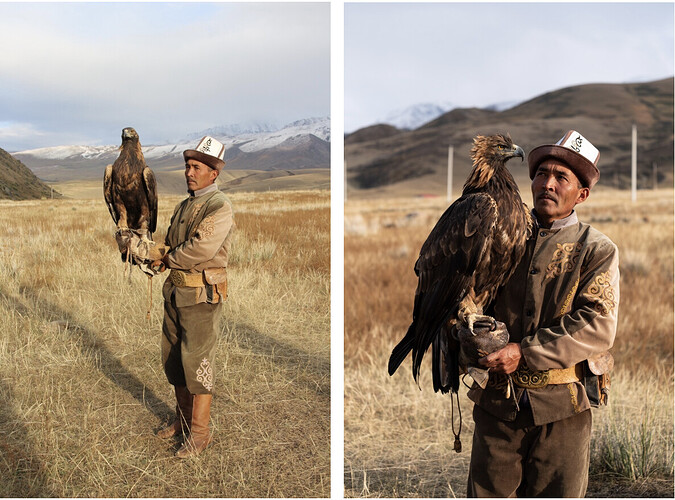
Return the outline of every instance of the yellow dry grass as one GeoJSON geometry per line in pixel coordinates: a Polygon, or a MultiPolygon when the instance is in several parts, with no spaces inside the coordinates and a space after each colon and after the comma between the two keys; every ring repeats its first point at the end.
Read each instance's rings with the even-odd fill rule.
{"type": "MultiPolygon", "coordinates": [[[[416,278],[412,269],[423,241],[447,205],[442,198],[351,200],[345,206],[345,382],[345,490],[347,496],[385,497],[400,496],[464,496],[472,429],[471,406],[464,389],[459,391],[463,416],[463,453],[454,454],[450,398],[433,393],[428,358],[423,365],[420,392],[410,374],[409,358],[392,378],[387,375],[386,364],[392,348],[402,338],[410,322],[416,278]]],[[[621,301],[618,331],[613,353],[616,358],[610,408],[594,411],[593,450],[589,496],[672,496],[673,459],[673,190],[640,191],[637,204],[631,204],[630,193],[598,190],[578,210],[580,219],[591,223],[618,244],[621,258],[621,301]],[[632,466],[633,480],[620,477],[632,466]],[[643,460],[646,477],[639,472],[639,456],[643,460]],[[629,465],[622,467],[621,452],[629,465]]]]}
{"type": "MultiPolygon", "coordinates": [[[[212,411],[213,446],[197,459],[180,461],[173,456],[179,442],[156,438],[153,431],[169,420],[175,403],[159,359],[162,312],[161,285],[166,274],[153,280],[151,319],[146,321],[148,279],[137,270],[127,278],[113,238],[114,227],[102,200],[74,200],[0,203],[0,314],[4,324],[0,334],[0,496],[85,497],[325,497],[330,494],[330,360],[329,191],[231,195],[237,226],[229,269],[229,298],[225,304],[216,357],[215,390],[212,411]]],[[[162,241],[173,209],[181,197],[160,198],[157,241],[162,241]]]]}

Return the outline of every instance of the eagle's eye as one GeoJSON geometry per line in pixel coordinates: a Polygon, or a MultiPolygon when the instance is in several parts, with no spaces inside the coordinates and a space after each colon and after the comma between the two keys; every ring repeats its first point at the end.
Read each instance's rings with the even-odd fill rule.
{"type": "Polygon", "coordinates": [[[498,145],[498,149],[501,150],[503,150],[505,148],[504,145],[500,145],[502,144],[498,145]]]}

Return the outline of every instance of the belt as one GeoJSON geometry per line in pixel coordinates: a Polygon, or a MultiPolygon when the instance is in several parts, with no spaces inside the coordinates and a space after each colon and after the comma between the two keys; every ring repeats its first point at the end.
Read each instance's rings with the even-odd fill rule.
{"type": "Polygon", "coordinates": [[[202,273],[196,274],[191,274],[178,270],[172,269],[170,273],[168,278],[174,286],[181,287],[193,287],[195,288],[205,286],[202,273]]]}
{"type": "Polygon", "coordinates": [[[526,366],[521,367],[512,374],[513,381],[517,386],[525,388],[541,388],[552,384],[554,385],[572,383],[583,379],[583,368],[580,363],[574,366],[564,369],[553,369],[542,371],[535,371],[530,369],[526,366]]]}

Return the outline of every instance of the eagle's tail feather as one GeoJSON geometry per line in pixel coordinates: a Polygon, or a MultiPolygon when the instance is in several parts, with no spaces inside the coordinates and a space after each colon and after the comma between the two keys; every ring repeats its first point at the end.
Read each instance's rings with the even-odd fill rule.
{"type": "Polygon", "coordinates": [[[394,348],[390,356],[388,364],[388,372],[390,376],[393,375],[408,354],[413,349],[413,345],[415,341],[414,330],[414,323],[409,326],[408,331],[404,337],[394,348]]]}

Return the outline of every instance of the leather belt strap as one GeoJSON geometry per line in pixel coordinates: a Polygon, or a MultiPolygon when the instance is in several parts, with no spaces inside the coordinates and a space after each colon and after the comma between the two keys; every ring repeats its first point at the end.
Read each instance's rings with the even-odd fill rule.
{"type": "Polygon", "coordinates": [[[537,371],[531,370],[526,366],[521,367],[512,374],[513,382],[520,387],[527,388],[541,388],[551,384],[555,385],[572,383],[583,379],[583,369],[581,363],[565,369],[553,369],[542,371],[537,371]]]}
{"type": "Polygon", "coordinates": [[[174,286],[179,287],[191,287],[196,288],[205,286],[202,273],[196,274],[191,274],[178,270],[172,269],[170,273],[168,278],[174,286]]]}

